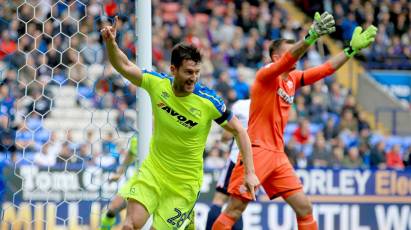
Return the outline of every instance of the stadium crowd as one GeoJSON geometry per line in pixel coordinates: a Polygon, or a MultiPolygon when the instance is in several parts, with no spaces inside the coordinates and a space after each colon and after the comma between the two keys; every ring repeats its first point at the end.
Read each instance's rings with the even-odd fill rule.
{"type": "Polygon", "coordinates": [[[363,64],[372,69],[411,69],[411,5],[410,1],[404,0],[392,0],[378,1],[372,0],[368,1],[352,0],[339,1],[331,0],[318,1],[308,0],[295,0],[296,5],[300,7],[311,16],[317,10],[326,10],[334,15],[336,22],[337,31],[332,36],[344,43],[350,40],[352,34],[355,27],[359,25],[365,27],[373,24],[378,26],[379,32],[376,41],[368,51],[364,53],[365,55],[363,64]]]}
{"type": "MultiPolygon", "coordinates": [[[[68,86],[78,88],[78,107],[89,105],[97,109],[115,109],[120,111],[136,108],[136,88],[124,80],[110,68],[99,32],[101,25],[111,22],[114,15],[120,15],[118,43],[130,58],[135,59],[134,31],[136,19],[133,1],[102,1],[95,0],[83,1],[87,6],[77,1],[64,1],[48,7],[49,1],[40,1],[36,9],[27,4],[18,7],[0,0],[0,63],[1,68],[0,101],[0,151],[5,159],[9,156],[23,155],[32,159],[35,164],[44,166],[84,162],[91,164],[109,166],[116,165],[124,152],[115,142],[109,133],[95,151],[90,149],[93,133],[87,133],[87,139],[81,143],[71,140],[71,131],[67,130],[65,140],[58,140],[54,132],[44,129],[42,120],[47,118],[54,106],[52,87],[68,86]],[[90,68],[105,69],[94,78],[88,77],[90,68]]],[[[267,53],[269,41],[277,38],[299,39],[308,32],[306,26],[293,19],[286,11],[271,1],[165,1],[153,0],[153,25],[152,29],[153,63],[158,71],[167,72],[171,47],[181,41],[191,42],[202,49],[204,57],[200,82],[217,90],[230,107],[236,100],[248,98],[255,71],[269,61],[267,53]]],[[[290,116],[290,123],[285,130],[286,150],[292,163],[297,167],[333,167],[366,168],[374,167],[402,169],[411,165],[411,140],[394,136],[384,137],[374,132],[348,89],[344,88],[331,77],[312,86],[303,87],[297,95],[290,116]]],[[[393,5],[374,7],[372,1],[358,8],[358,0],[350,3],[334,3],[332,8],[340,28],[336,38],[346,41],[355,25],[379,21],[380,32],[377,42],[365,55],[372,58],[369,66],[374,68],[387,57],[406,55],[400,59],[410,61],[410,26],[398,27],[397,20],[409,25],[411,13],[398,13],[397,8],[404,5],[410,9],[411,4],[405,5],[404,1],[396,1],[393,5]],[[365,19],[361,13],[372,7],[375,17],[365,19]],[[347,14],[346,7],[354,11],[347,14]]],[[[218,140],[206,147],[205,168],[222,168],[229,153],[228,144],[218,140]]],[[[325,59],[314,46],[298,64],[299,68],[308,68],[322,63],[325,59]]],[[[132,121],[121,115],[116,119],[118,128],[124,132],[133,132],[132,121]]],[[[393,66],[405,64],[393,62],[393,66]]]]}

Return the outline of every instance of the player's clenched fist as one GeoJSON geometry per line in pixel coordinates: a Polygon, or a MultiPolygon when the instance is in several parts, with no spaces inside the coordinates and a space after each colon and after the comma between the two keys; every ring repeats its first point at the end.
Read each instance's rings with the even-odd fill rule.
{"type": "Polygon", "coordinates": [[[110,42],[115,41],[116,35],[117,24],[118,20],[118,16],[115,16],[115,18],[114,22],[112,26],[105,26],[101,29],[101,33],[104,41],[106,42],[110,42]]]}
{"type": "Polygon", "coordinates": [[[316,12],[314,17],[314,21],[309,30],[309,34],[305,37],[305,41],[309,44],[311,45],[315,43],[315,42],[320,36],[334,32],[336,30],[335,25],[335,21],[332,15],[327,12],[325,12],[321,15],[317,12],[316,12]]]}

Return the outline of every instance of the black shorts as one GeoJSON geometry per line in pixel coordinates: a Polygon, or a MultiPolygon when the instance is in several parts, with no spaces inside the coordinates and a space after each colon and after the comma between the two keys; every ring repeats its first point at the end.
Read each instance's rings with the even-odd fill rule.
{"type": "Polygon", "coordinates": [[[235,165],[235,163],[229,159],[228,159],[224,168],[221,173],[219,178],[217,182],[216,189],[217,191],[227,195],[229,195],[228,190],[229,185],[232,172],[235,165]]]}

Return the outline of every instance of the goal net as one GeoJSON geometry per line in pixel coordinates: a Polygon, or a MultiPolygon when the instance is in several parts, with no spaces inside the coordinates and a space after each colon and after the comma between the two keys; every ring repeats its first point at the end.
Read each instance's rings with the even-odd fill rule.
{"type": "MultiPolygon", "coordinates": [[[[104,25],[111,22],[113,12],[120,12],[125,9],[113,9],[113,4],[96,1],[78,1],[29,0],[25,1],[0,1],[3,13],[0,18],[2,40],[10,40],[10,46],[2,46],[0,66],[0,97],[3,101],[0,114],[1,164],[0,196],[2,200],[0,229],[97,229],[102,209],[117,191],[118,183],[108,181],[109,173],[115,169],[127,151],[130,138],[136,134],[136,88],[116,73],[107,60],[99,30],[104,25]]],[[[120,30],[118,38],[123,49],[130,59],[135,58],[135,48],[133,44],[133,32],[120,30]]],[[[133,173],[131,168],[127,174],[133,173]]]]}

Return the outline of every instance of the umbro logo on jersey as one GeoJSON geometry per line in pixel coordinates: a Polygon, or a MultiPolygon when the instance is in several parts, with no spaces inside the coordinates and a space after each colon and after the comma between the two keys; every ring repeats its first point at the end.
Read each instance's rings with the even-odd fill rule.
{"type": "Polygon", "coordinates": [[[160,108],[165,111],[170,115],[177,118],[177,122],[186,127],[190,129],[197,125],[199,123],[186,118],[184,115],[182,115],[175,111],[170,107],[163,102],[160,102],[156,105],[160,108]]]}
{"type": "Polygon", "coordinates": [[[161,97],[165,99],[167,99],[171,96],[166,92],[164,90],[161,94],[161,97]]]}
{"type": "Polygon", "coordinates": [[[286,93],[286,91],[281,88],[278,88],[277,93],[286,103],[291,104],[292,104],[294,100],[294,96],[291,96],[286,93]]]}

